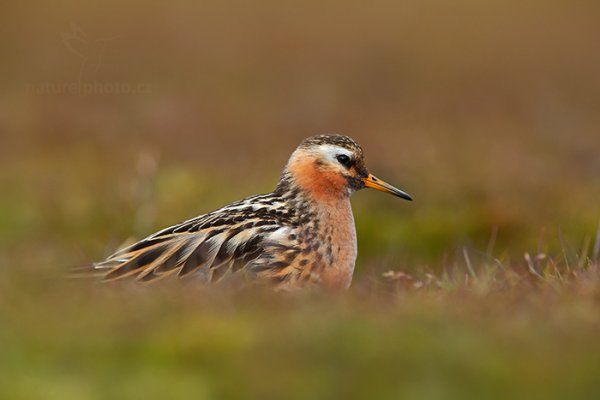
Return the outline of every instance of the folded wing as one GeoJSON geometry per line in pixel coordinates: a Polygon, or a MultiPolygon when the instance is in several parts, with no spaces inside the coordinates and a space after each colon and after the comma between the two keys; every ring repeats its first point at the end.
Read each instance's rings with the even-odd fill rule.
{"type": "Polygon", "coordinates": [[[217,281],[229,273],[244,270],[252,272],[252,265],[263,265],[273,259],[273,249],[278,246],[290,247],[286,251],[296,252],[291,243],[274,242],[274,238],[282,237],[281,232],[288,230],[294,216],[289,212],[283,210],[283,204],[267,195],[246,199],[211,213],[184,222],[158,232],[128,247],[118,251],[103,261],[93,265],[94,273],[107,281],[133,277],[139,281],[149,282],[175,274],[180,277],[199,275],[211,282],[217,281]]]}

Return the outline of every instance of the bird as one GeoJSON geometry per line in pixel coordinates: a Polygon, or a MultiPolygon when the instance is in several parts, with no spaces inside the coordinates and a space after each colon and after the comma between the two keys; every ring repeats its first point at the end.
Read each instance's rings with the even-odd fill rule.
{"type": "Polygon", "coordinates": [[[249,197],[159,231],[127,247],[120,249],[103,261],[91,264],[94,273],[104,281],[112,281],[130,277],[142,282],[152,282],[173,275],[183,278],[194,276],[204,283],[218,283],[229,277],[247,283],[261,283],[278,290],[293,290],[312,286],[333,289],[346,289],[351,285],[357,254],[357,238],[350,198],[351,194],[364,188],[372,188],[412,202],[411,195],[370,174],[366,166],[362,147],[350,137],[336,134],[322,134],[305,138],[292,153],[273,192],[249,197]]]}

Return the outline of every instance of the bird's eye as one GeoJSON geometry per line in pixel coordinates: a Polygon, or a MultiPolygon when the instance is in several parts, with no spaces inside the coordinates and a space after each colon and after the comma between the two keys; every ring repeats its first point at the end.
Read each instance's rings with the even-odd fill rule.
{"type": "Polygon", "coordinates": [[[341,164],[346,167],[349,167],[352,163],[352,161],[350,157],[344,154],[341,154],[336,156],[337,161],[341,164]]]}

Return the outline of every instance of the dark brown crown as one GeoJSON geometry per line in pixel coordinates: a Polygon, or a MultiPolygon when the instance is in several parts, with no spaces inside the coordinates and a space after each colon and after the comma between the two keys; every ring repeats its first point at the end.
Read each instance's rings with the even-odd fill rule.
{"type": "Polygon", "coordinates": [[[362,147],[354,140],[347,136],[335,134],[322,134],[309,137],[302,142],[299,147],[307,148],[312,146],[328,144],[337,146],[345,148],[351,151],[361,157],[363,153],[362,147]]]}

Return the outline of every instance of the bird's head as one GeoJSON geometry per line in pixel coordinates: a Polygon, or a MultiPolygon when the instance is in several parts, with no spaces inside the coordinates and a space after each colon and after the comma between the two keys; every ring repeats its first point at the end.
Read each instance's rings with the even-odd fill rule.
{"type": "Polygon", "coordinates": [[[330,134],[309,137],[302,142],[293,153],[290,158],[280,182],[280,187],[290,185],[298,187],[317,199],[321,200],[332,199],[348,196],[355,191],[368,187],[388,193],[407,200],[413,200],[409,195],[369,173],[366,167],[362,148],[357,142],[346,136],[330,134]]]}

